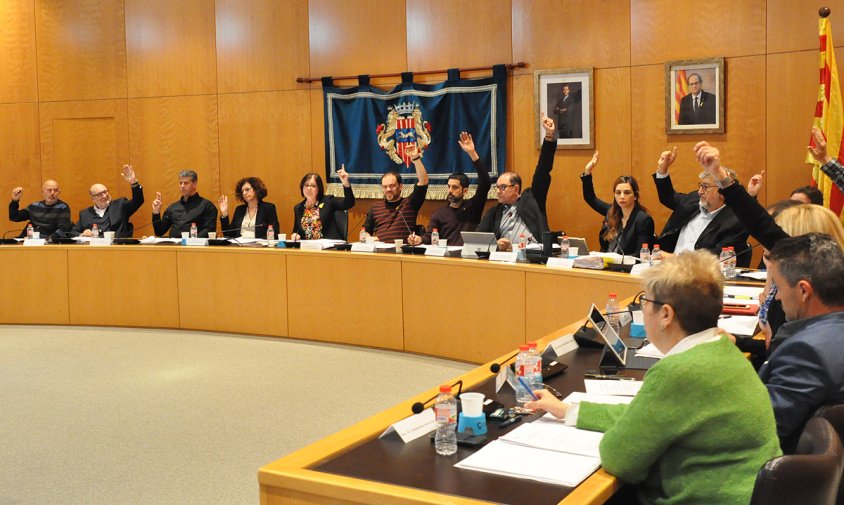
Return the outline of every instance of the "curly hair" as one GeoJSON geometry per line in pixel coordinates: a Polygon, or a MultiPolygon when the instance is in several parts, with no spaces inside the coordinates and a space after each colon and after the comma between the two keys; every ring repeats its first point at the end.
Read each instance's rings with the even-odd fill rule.
{"type": "Polygon", "coordinates": [[[235,194],[236,199],[241,202],[244,202],[242,195],[242,188],[244,184],[249,183],[252,187],[258,200],[262,201],[268,194],[267,188],[261,179],[256,177],[247,177],[241,179],[236,183],[235,194]]]}

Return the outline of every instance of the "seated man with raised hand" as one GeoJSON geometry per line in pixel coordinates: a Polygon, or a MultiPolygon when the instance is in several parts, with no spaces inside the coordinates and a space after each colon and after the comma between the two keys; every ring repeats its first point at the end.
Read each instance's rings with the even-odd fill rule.
{"type": "Polygon", "coordinates": [[[543,114],[542,124],[545,134],[538,162],[534,173],[531,187],[522,191],[522,179],[516,172],[506,172],[500,175],[495,186],[499,203],[487,211],[477,228],[478,232],[493,232],[498,242],[498,249],[506,251],[512,250],[512,245],[517,242],[523,233],[528,243],[538,243],[542,241],[541,233],[549,230],[547,222],[546,205],[557,144],[555,122],[543,114]]]}
{"type": "MultiPolygon", "coordinates": [[[[21,210],[18,205],[24,191],[22,187],[15,187],[12,192],[12,199],[9,204],[9,220],[13,222],[21,222],[28,221],[32,224],[34,231],[41,234],[41,238],[46,238],[55,235],[63,235],[71,230],[73,226],[71,219],[71,211],[68,204],[59,199],[60,189],[59,184],[54,180],[46,180],[42,186],[42,192],[43,200],[34,202],[21,210]]],[[[27,234],[24,229],[20,235],[22,237],[27,234]]]]}
{"type": "Polygon", "coordinates": [[[452,173],[447,180],[448,193],[447,198],[448,204],[436,210],[431,216],[426,233],[421,237],[414,234],[410,235],[407,240],[410,245],[430,244],[433,230],[437,228],[440,239],[446,239],[448,244],[458,246],[463,244],[461,231],[474,231],[481,219],[491,184],[490,176],[483,162],[476,151],[472,135],[466,132],[462,132],[458,143],[463,150],[471,159],[478,175],[478,182],[476,192],[470,200],[464,198],[469,188],[469,179],[464,173],[452,173]]]}
{"type": "Polygon", "coordinates": [[[779,328],[775,339],[782,343],[777,346],[759,372],[759,376],[768,389],[777,423],[777,430],[784,452],[789,453],[793,450],[806,422],[820,406],[844,403],[844,346],[841,339],[844,334],[844,254],[839,243],[828,235],[811,233],[804,235],[781,239],[766,256],[769,274],[777,288],[776,300],[781,301],[787,322],[779,328]]]}
{"type": "Polygon", "coordinates": [[[407,198],[402,197],[403,183],[400,173],[393,171],[388,171],[381,178],[381,183],[384,199],[377,202],[371,206],[366,215],[363,228],[367,236],[372,236],[377,240],[388,242],[398,239],[404,239],[415,232],[417,214],[424,202],[428,187],[428,176],[422,160],[422,155],[415,144],[405,150],[413,163],[417,177],[417,182],[411,195],[407,198]]]}
{"type": "MultiPolygon", "coordinates": [[[[733,247],[740,264],[749,264],[750,256],[742,253],[747,249],[747,241],[749,234],[730,209],[724,205],[724,197],[720,194],[713,178],[705,170],[699,174],[698,190],[688,193],[675,193],[669,173],[669,167],[676,160],[677,152],[676,147],[671,150],[662,152],[658,161],[657,171],[653,176],[657,189],[660,203],[673,211],[661,233],[656,240],[663,252],[672,253],[702,249],[706,249],[718,256],[724,247],[733,247]]],[[[735,177],[735,172],[731,171],[731,176],[735,177]]]]}
{"type": "Polygon", "coordinates": [[[170,237],[176,238],[181,237],[181,232],[189,232],[193,223],[197,224],[198,237],[208,237],[208,233],[216,230],[216,222],[218,213],[215,205],[210,201],[200,196],[197,191],[197,173],[192,170],[184,170],[179,173],[179,181],[181,197],[178,201],[168,206],[163,215],[160,215],[162,204],[162,197],[160,192],[156,192],[156,197],[152,205],[153,214],[152,219],[154,229],[156,236],[162,236],[170,230],[170,237]]]}
{"type": "Polygon", "coordinates": [[[100,233],[110,231],[115,232],[115,237],[120,238],[131,237],[133,229],[129,219],[144,202],[143,190],[136,177],[132,165],[123,165],[122,176],[131,186],[132,196],[131,200],[126,198],[119,198],[113,201],[106,186],[98,183],[91,186],[89,190],[94,205],[81,211],[79,215],[79,220],[73,228],[71,235],[92,236],[92,228],[95,223],[100,233]]]}

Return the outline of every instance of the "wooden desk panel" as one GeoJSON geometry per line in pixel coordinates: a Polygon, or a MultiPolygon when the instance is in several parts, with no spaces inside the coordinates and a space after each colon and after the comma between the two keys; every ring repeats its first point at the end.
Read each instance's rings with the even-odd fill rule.
{"type": "Polygon", "coordinates": [[[65,250],[46,247],[0,246],[0,277],[5,287],[3,294],[4,299],[0,306],[0,321],[25,324],[69,324],[68,299],[68,278],[67,255],[65,250]]]}
{"type": "Polygon", "coordinates": [[[640,291],[640,279],[626,274],[610,272],[578,270],[555,270],[538,268],[527,273],[525,332],[528,341],[544,336],[575,320],[584,319],[591,303],[595,303],[601,310],[605,306],[609,292],[616,292],[619,301],[633,296],[640,291]]]}
{"type": "Polygon", "coordinates": [[[180,328],[197,329],[274,336],[284,336],[288,335],[287,318],[287,294],[286,255],[276,250],[225,248],[179,248],[177,255],[180,328]]]}
{"type": "Polygon", "coordinates": [[[482,363],[525,342],[525,327],[522,316],[525,312],[525,272],[517,267],[459,260],[427,258],[416,261],[404,260],[402,266],[402,281],[404,308],[404,332],[405,350],[477,363],[482,363]]]}
{"type": "Polygon", "coordinates": [[[402,313],[401,258],[391,254],[354,253],[323,251],[292,251],[287,254],[288,324],[290,337],[400,350],[404,350],[402,313]]]}
{"type": "Polygon", "coordinates": [[[179,306],[176,261],[176,252],[173,248],[155,247],[137,247],[127,250],[122,246],[100,247],[79,245],[67,247],[68,268],[70,324],[82,325],[129,326],[170,328],[179,328],[179,306]]]}

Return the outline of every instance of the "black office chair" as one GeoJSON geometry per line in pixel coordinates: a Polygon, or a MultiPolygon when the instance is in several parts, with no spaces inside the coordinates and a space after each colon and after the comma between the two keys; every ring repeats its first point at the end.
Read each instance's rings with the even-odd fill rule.
{"type": "MultiPolygon", "coordinates": [[[[821,407],[815,415],[824,418],[831,424],[838,434],[840,439],[844,439],[844,404],[821,407]]],[[[839,485],[838,493],[836,503],[838,505],[844,505],[844,474],[842,474],[842,484],[839,485]]]]}
{"type": "Polygon", "coordinates": [[[346,209],[341,211],[335,211],[334,219],[337,227],[343,240],[348,241],[348,215],[346,209]]]}
{"type": "Polygon", "coordinates": [[[795,454],[777,457],[767,462],[758,473],[751,499],[750,505],[835,505],[836,496],[841,479],[844,454],[840,440],[835,430],[829,422],[820,417],[812,417],[806,425],[800,437],[795,454]]]}

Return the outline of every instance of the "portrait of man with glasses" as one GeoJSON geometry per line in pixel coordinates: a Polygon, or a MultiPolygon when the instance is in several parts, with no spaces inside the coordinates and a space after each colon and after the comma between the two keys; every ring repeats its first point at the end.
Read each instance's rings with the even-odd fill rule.
{"type": "Polygon", "coordinates": [[[689,93],[681,99],[678,124],[683,125],[716,124],[716,95],[703,90],[704,81],[699,73],[691,73],[688,78],[687,82],[689,93]]]}

